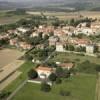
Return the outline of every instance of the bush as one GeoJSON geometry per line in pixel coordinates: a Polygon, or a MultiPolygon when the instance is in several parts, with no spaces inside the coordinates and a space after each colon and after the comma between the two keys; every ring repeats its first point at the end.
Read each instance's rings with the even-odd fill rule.
{"type": "Polygon", "coordinates": [[[77,58],[77,59],[74,60],[78,62],[81,60],[77,58]]]}
{"type": "Polygon", "coordinates": [[[71,73],[70,72],[69,70],[65,69],[63,72],[63,78],[69,78],[71,73]]]}
{"type": "Polygon", "coordinates": [[[77,68],[78,68],[78,71],[80,72],[89,73],[87,74],[91,73],[89,74],[94,74],[98,72],[99,70],[100,72],[100,65],[93,63],[92,63],[88,61],[83,61],[85,62],[80,63],[77,68]]]}
{"type": "Polygon", "coordinates": [[[62,90],[60,90],[60,95],[63,96],[70,96],[71,95],[70,91],[62,90]]]}
{"type": "Polygon", "coordinates": [[[61,84],[62,82],[63,81],[59,78],[56,79],[56,84],[61,84]]]}
{"type": "Polygon", "coordinates": [[[48,92],[52,89],[51,88],[50,85],[44,82],[41,84],[41,91],[48,92]]]}
{"type": "Polygon", "coordinates": [[[30,79],[34,79],[38,77],[38,73],[33,69],[32,69],[28,72],[28,76],[30,79]]]}
{"type": "Polygon", "coordinates": [[[61,67],[57,67],[56,69],[56,73],[57,77],[62,77],[63,75],[63,69],[61,67]]]}
{"type": "Polygon", "coordinates": [[[0,100],[4,100],[12,93],[10,92],[6,92],[4,91],[0,93],[0,100]]]}
{"type": "Polygon", "coordinates": [[[55,73],[51,73],[49,77],[49,80],[53,82],[56,81],[57,76],[56,75],[55,73]]]}

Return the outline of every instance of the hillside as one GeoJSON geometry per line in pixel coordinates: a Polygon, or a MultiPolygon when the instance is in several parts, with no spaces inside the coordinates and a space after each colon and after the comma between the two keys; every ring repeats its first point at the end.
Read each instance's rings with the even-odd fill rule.
{"type": "Polygon", "coordinates": [[[74,9],[75,10],[86,10],[97,9],[97,11],[99,6],[100,8],[100,1],[98,0],[0,0],[0,9],[8,9],[23,8],[34,8],[38,9],[40,8],[41,10],[41,7],[45,9],[52,10],[63,11],[70,10],[68,11],[72,10],[71,11],[74,9]]]}

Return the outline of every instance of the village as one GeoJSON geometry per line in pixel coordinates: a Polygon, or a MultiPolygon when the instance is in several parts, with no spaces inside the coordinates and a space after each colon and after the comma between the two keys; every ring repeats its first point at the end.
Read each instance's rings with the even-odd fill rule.
{"type": "MultiPolygon", "coordinates": [[[[65,54],[66,57],[68,53],[69,54],[73,54],[79,55],[84,57],[86,56],[87,57],[99,59],[100,55],[100,21],[96,19],[96,20],[86,18],[89,20],[78,23],[76,26],[75,26],[70,24],[66,24],[52,25],[42,24],[32,27],[21,26],[14,29],[7,30],[6,32],[2,32],[2,34],[0,34],[0,41],[1,41],[0,45],[0,49],[5,48],[5,47],[17,49],[25,52],[21,59],[24,59],[32,62],[33,65],[36,64],[36,66],[31,68],[30,69],[27,76],[28,76],[28,78],[27,82],[31,83],[35,83],[40,84],[42,83],[41,88],[42,91],[48,92],[51,90],[51,86],[55,84],[53,83],[60,84],[64,77],[64,80],[69,78],[72,76],[79,74],[80,73],[76,71],[78,65],[79,67],[82,65],[83,66],[82,73],[85,71],[83,64],[87,64],[91,70],[90,66],[92,65],[93,67],[95,66],[97,67],[92,70],[85,72],[88,73],[96,73],[97,70],[97,73],[99,69],[98,64],[92,63],[94,62],[89,62],[88,60],[83,62],[79,65],[78,64],[79,60],[80,59],[74,59],[77,60],[77,63],[67,59],[62,59],[61,61],[57,60],[53,61],[52,62],[53,56],[56,57],[58,52],[58,55],[63,54],[61,53],[65,54]],[[5,46],[2,44],[6,44],[5,46]]],[[[59,93],[63,96],[70,96],[70,91],[65,91],[63,90],[59,93]]],[[[9,75],[13,73],[13,71],[11,71],[4,77],[5,78],[0,80],[1,84],[5,79],[6,77],[11,76],[9,75]]],[[[73,18],[72,20],[72,24],[74,23],[73,18]]],[[[15,71],[19,68],[17,68],[13,70],[15,71]]]]}
{"type": "MultiPolygon", "coordinates": [[[[47,25],[39,25],[38,27],[34,27],[30,29],[31,28],[23,27],[19,27],[13,30],[8,30],[7,32],[0,35],[0,40],[8,40],[10,46],[15,46],[17,48],[22,48],[24,50],[28,50],[32,48],[34,47],[31,42],[26,40],[27,38],[25,37],[28,37],[30,39],[36,38],[41,34],[43,39],[44,38],[47,37],[48,39],[48,46],[53,46],[55,47],[57,52],[66,52],[68,51],[81,52],[85,53],[89,55],[96,54],[96,56],[99,55],[100,49],[100,42],[99,38],[98,40],[94,39],[93,41],[92,37],[99,37],[100,35],[100,25],[99,21],[94,21],[96,22],[90,22],[92,23],[87,22],[79,23],[76,27],[68,25],[61,25],[56,27],[52,25],[53,26],[47,25]]],[[[38,46],[36,42],[36,45],[33,45],[36,47],[40,46],[43,50],[44,44],[42,43],[38,44],[38,46]]]]}

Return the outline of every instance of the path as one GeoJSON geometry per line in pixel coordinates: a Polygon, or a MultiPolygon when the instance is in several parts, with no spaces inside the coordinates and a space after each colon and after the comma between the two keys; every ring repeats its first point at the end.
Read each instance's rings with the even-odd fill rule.
{"type": "Polygon", "coordinates": [[[15,96],[18,91],[27,83],[28,79],[27,79],[22,83],[18,86],[18,87],[7,99],[7,100],[11,100],[13,96],[15,96]]]}

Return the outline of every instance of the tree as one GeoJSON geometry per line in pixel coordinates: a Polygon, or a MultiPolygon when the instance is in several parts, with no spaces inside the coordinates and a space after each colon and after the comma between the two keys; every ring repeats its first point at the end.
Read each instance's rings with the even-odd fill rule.
{"type": "Polygon", "coordinates": [[[0,40],[0,46],[7,45],[8,43],[8,39],[4,39],[0,40]]]}
{"type": "Polygon", "coordinates": [[[70,51],[74,51],[75,49],[73,45],[69,45],[68,48],[70,51]]]}
{"type": "Polygon", "coordinates": [[[56,75],[55,73],[51,73],[49,77],[49,80],[53,82],[56,81],[57,76],[56,75]]]}
{"type": "Polygon", "coordinates": [[[75,22],[75,20],[73,19],[70,20],[70,25],[74,26],[75,22]]]}
{"type": "Polygon", "coordinates": [[[50,85],[45,82],[42,82],[41,85],[41,91],[48,92],[52,89],[51,88],[50,85]]]}
{"type": "Polygon", "coordinates": [[[26,60],[32,61],[31,60],[33,59],[32,55],[28,54],[24,54],[26,55],[24,56],[26,60]]]}
{"type": "Polygon", "coordinates": [[[9,92],[4,91],[0,92],[0,100],[4,100],[12,93],[10,92],[9,92]]]}
{"type": "Polygon", "coordinates": [[[33,69],[32,69],[28,72],[28,76],[30,79],[34,79],[38,77],[38,73],[33,69]]]}
{"type": "Polygon", "coordinates": [[[63,69],[61,67],[57,67],[56,69],[56,73],[57,77],[62,77],[63,75],[63,69]]]}
{"type": "Polygon", "coordinates": [[[56,78],[56,84],[60,84],[62,81],[60,78],[56,78]]]}
{"type": "Polygon", "coordinates": [[[65,69],[63,72],[63,77],[65,78],[69,78],[71,73],[70,72],[68,69],[65,69]]]}
{"type": "Polygon", "coordinates": [[[98,64],[92,63],[91,62],[87,60],[88,61],[81,62],[83,63],[78,64],[78,68],[77,66],[79,72],[85,72],[83,73],[93,74],[97,73],[98,70],[99,72],[99,68],[100,66],[98,64]]]}

